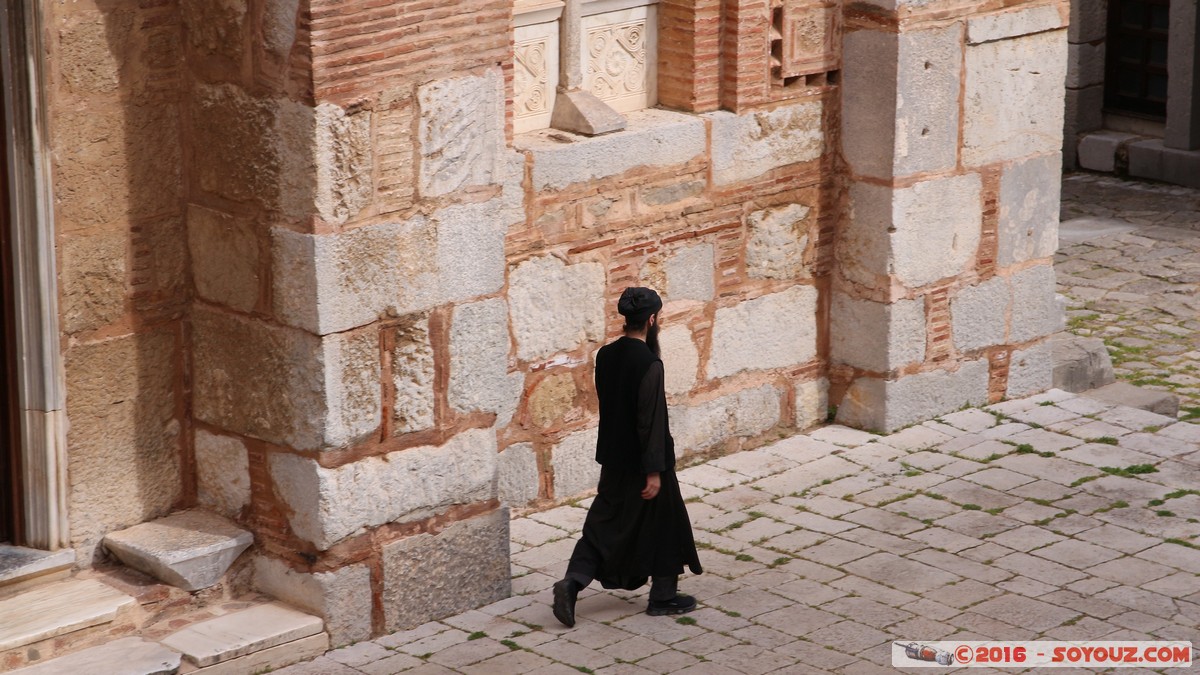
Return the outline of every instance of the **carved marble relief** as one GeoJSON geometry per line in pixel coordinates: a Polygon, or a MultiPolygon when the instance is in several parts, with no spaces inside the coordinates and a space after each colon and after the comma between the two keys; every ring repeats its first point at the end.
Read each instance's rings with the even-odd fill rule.
{"type": "Polygon", "coordinates": [[[774,76],[778,79],[792,78],[835,70],[839,67],[836,46],[839,27],[838,22],[839,11],[835,3],[809,0],[777,0],[773,12],[772,54],[773,58],[774,76]]]}
{"type": "Polygon", "coordinates": [[[558,21],[519,27],[515,31],[514,60],[514,131],[518,133],[548,127],[559,80],[559,42],[558,21]]]}
{"type": "Polygon", "coordinates": [[[656,46],[655,6],[650,5],[621,11],[604,13],[585,17],[583,46],[585,88],[619,112],[626,112],[651,106],[655,104],[656,46]]]}

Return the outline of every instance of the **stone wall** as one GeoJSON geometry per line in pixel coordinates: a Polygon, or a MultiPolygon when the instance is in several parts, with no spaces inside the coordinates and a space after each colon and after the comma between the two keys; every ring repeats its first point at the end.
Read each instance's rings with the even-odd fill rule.
{"type": "Polygon", "coordinates": [[[980,3],[970,11],[936,3],[905,3],[895,11],[863,8],[848,15],[844,48],[842,139],[849,183],[847,212],[838,229],[831,312],[833,401],[839,401],[838,420],[851,425],[890,430],[922,420],[932,413],[1022,395],[1050,386],[1043,339],[1061,328],[1062,313],[1055,298],[1052,256],[1057,247],[1058,197],[1061,163],[1063,89],[1067,66],[1066,3],[1025,2],[1017,5],[980,3]]]}
{"type": "MultiPolygon", "coordinates": [[[[1023,91],[1024,100],[1053,102],[1062,21],[1044,24],[1045,8],[944,5],[889,10],[794,0],[661,0],[658,109],[630,112],[624,131],[590,138],[549,130],[513,135],[512,1],[181,0],[131,12],[155,16],[112,38],[123,48],[164,31],[173,78],[142,78],[167,92],[131,137],[155,152],[129,181],[170,207],[123,208],[113,225],[84,206],[115,188],[73,164],[60,170],[64,273],[108,281],[65,284],[74,474],[79,476],[78,523],[98,512],[97,524],[79,530],[83,549],[109,529],[194,502],[235,519],[256,533],[254,576],[259,588],[323,615],[337,644],[419,624],[508,594],[507,509],[544,506],[578,496],[594,486],[597,401],[591,377],[596,349],[621,333],[614,302],[627,285],[651,285],[665,295],[662,339],[672,426],[680,455],[729,453],[825,421],[830,401],[848,423],[886,429],[960,406],[1044,387],[1041,337],[1053,327],[1054,178],[1062,124],[1013,107],[1006,91],[1023,91]],[[128,488],[147,503],[136,512],[99,493],[95,454],[137,453],[128,488]],[[112,237],[72,248],[71,216],[112,237]],[[118,265],[123,236],[152,252],[118,265]]],[[[64,126],[62,145],[102,166],[128,164],[130,147],[109,149],[104,129],[67,143],[99,115],[64,126]]],[[[137,121],[120,86],[106,100],[137,121]]]]}

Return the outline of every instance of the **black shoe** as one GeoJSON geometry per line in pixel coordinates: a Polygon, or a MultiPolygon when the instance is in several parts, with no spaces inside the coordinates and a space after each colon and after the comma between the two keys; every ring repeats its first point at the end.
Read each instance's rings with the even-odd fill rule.
{"type": "Polygon", "coordinates": [[[692,596],[681,594],[677,594],[674,598],[664,601],[649,601],[646,613],[652,616],[658,616],[684,614],[692,611],[697,607],[696,599],[692,596]]]}
{"type": "Polygon", "coordinates": [[[563,624],[568,627],[573,627],[575,623],[575,608],[578,592],[577,583],[570,579],[563,579],[553,584],[553,603],[552,607],[554,616],[563,624]]]}

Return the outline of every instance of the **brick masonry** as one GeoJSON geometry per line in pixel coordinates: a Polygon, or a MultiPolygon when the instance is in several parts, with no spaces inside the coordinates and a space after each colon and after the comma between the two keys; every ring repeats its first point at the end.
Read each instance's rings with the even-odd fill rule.
{"type": "MultiPolygon", "coordinates": [[[[823,404],[848,400],[859,425],[880,427],[909,415],[934,416],[911,402],[948,382],[975,397],[1007,391],[1009,354],[1039,345],[1038,330],[957,351],[953,305],[962,289],[999,277],[1004,303],[1045,303],[1041,257],[999,268],[1000,175],[1011,164],[1057,147],[1016,119],[1014,144],[989,139],[986,119],[973,118],[963,91],[987,87],[988,70],[1025,44],[1053,54],[1060,28],[1022,33],[1025,4],[935,2],[897,12],[798,0],[664,0],[659,4],[658,109],[630,112],[626,131],[591,139],[549,130],[513,135],[513,8],[509,0],[315,0],[299,2],[110,2],[103,11],[56,6],[55,87],[49,100],[60,158],[56,171],[68,365],[85,362],[127,379],[132,393],[116,401],[79,373],[68,372],[72,462],[95,461],[83,448],[126,448],[114,456],[151,483],[133,509],[103,501],[73,503],[78,548],[90,562],[102,532],[197,503],[195,430],[209,447],[238,448],[234,492],[216,500],[207,454],[203,496],[256,533],[259,585],[334,617],[334,643],[349,642],[494,599],[506,590],[496,574],[465,580],[452,602],[397,608],[412,552],[506,551],[505,508],[539,508],[576,496],[589,482],[588,444],[598,419],[591,364],[597,347],[621,332],[614,301],[627,285],[650,285],[664,292],[670,398],[685,455],[716,455],[744,449],[821,421],[823,404]],[[894,39],[932,28],[972,70],[944,74],[975,147],[951,147],[955,168],[882,179],[861,173],[841,141],[863,131],[840,107],[857,105],[842,76],[857,56],[837,51],[843,30],[894,39]],[[886,373],[830,362],[833,292],[882,309],[880,323],[854,329],[884,332],[886,373]],[[348,622],[336,597],[351,592],[369,598],[371,621],[348,622]],[[388,485],[405,485],[404,496],[363,507],[357,501],[388,485]],[[967,28],[980,17],[1000,18],[976,30],[988,40],[972,45],[967,28]],[[931,240],[954,251],[926,267],[931,240]],[[871,222],[850,194],[872,194],[871,222]],[[115,413],[128,416],[127,429],[97,423],[115,413]]],[[[1028,73],[1014,81],[1051,107],[1056,89],[1028,73]]],[[[886,154],[904,154],[894,112],[883,109],[886,154]]],[[[883,73],[897,98],[920,78],[883,73]]],[[[83,466],[71,473],[84,497],[96,475],[83,466]]],[[[931,68],[908,47],[897,67],[931,68]]]]}

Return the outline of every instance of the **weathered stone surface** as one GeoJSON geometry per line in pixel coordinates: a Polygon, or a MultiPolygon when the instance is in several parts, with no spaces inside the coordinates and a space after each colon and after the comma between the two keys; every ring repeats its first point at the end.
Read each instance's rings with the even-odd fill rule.
{"type": "MultiPolygon", "coordinates": [[[[755,178],[775,168],[816,159],[824,152],[824,140],[822,118],[822,104],[818,101],[810,101],[797,104],[781,106],[771,110],[738,115],[723,110],[705,115],[711,122],[712,148],[712,172],[714,185],[725,185],[755,178]]],[[[644,148],[638,154],[643,156],[646,152],[644,148]]]]}
{"type": "Polygon", "coordinates": [[[267,0],[264,5],[264,10],[262,20],[262,33],[264,44],[268,52],[278,57],[286,56],[290,52],[295,40],[298,15],[300,0],[267,0]]]}
{"type": "Polygon", "coordinates": [[[1008,398],[1017,398],[1027,396],[1047,390],[1053,385],[1054,367],[1054,353],[1050,342],[1042,342],[1023,350],[1016,350],[1012,353],[1006,394],[1008,398]]]}
{"type": "Polygon", "coordinates": [[[89,627],[114,621],[121,610],[134,607],[137,600],[95,579],[68,579],[48,584],[39,584],[17,595],[0,600],[0,614],[7,619],[0,627],[0,650],[7,650],[89,627]]]}
{"type": "Polygon", "coordinates": [[[541,380],[529,395],[528,400],[530,415],[535,425],[542,428],[549,427],[562,418],[575,408],[574,401],[578,392],[573,376],[567,372],[553,374],[541,380]]]}
{"type": "Polygon", "coordinates": [[[802,430],[826,422],[828,415],[828,379],[822,378],[820,379],[800,383],[795,386],[795,408],[796,428],[802,430]]]}
{"type": "Polygon", "coordinates": [[[1070,4],[1069,35],[1069,40],[1074,43],[1091,42],[1104,39],[1107,32],[1108,21],[1107,2],[1103,0],[1081,0],[1070,4]]]}
{"type": "Polygon", "coordinates": [[[419,188],[423,196],[440,196],[468,187],[485,185],[497,182],[502,169],[504,144],[504,78],[498,70],[490,70],[481,76],[470,76],[433,81],[418,88],[419,188]]]}
{"type": "Polygon", "coordinates": [[[962,288],[951,298],[950,305],[954,345],[961,353],[1005,343],[1006,317],[1011,295],[1006,279],[997,276],[976,285],[962,288]]]}
{"type": "Polygon", "coordinates": [[[1170,393],[1140,388],[1125,382],[1117,382],[1084,392],[1087,397],[1108,403],[1136,408],[1163,415],[1173,417],[1177,415],[1179,407],[1179,398],[1175,395],[1170,393]]]}
{"type": "Polygon", "coordinates": [[[554,498],[560,500],[571,497],[595,488],[599,480],[600,466],[595,459],[596,454],[597,428],[591,428],[568,436],[551,449],[551,463],[554,479],[554,498]]]}
{"type": "Polygon", "coordinates": [[[791,204],[780,208],[757,211],[750,214],[747,219],[749,234],[746,246],[746,264],[748,275],[754,278],[775,279],[795,279],[804,275],[804,254],[808,244],[808,217],[812,209],[802,204],[791,204]]]}
{"type": "Polygon", "coordinates": [[[440,446],[425,446],[392,452],[386,455],[366,458],[334,469],[321,468],[315,461],[295,455],[277,453],[271,455],[270,464],[277,492],[291,508],[290,522],[295,533],[323,550],[361,529],[395,521],[425,517],[448,505],[481,502],[494,498],[497,455],[495,433],[490,428],[462,432],[440,446]],[[369,494],[373,499],[362,499],[369,494]]]}
{"type": "Polygon", "coordinates": [[[129,8],[111,8],[106,11],[76,11],[60,19],[57,62],[59,74],[66,89],[74,93],[90,94],[111,93],[117,91],[121,84],[120,77],[122,67],[129,63],[131,50],[115,47],[128,45],[136,16],[129,8]]]}
{"type": "Polygon", "coordinates": [[[1068,65],[1066,87],[1076,89],[1103,84],[1104,79],[1106,50],[1104,41],[1096,44],[1088,43],[1078,44],[1070,43],[1068,47],[1068,65]]]}
{"type": "Polygon", "coordinates": [[[184,0],[179,4],[183,20],[187,27],[188,42],[192,48],[207,56],[220,56],[239,63],[243,51],[245,22],[248,9],[246,0],[184,0]]]}
{"type": "Polygon", "coordinates": [[[506,598],[511,594],[509,555],[509,514],[505,507],[490,514],[455,523],[438,534],[420,534],[388,544],[383,549],[383,605],[385,609],[385,631],[402,630],[506,598]]]}
{"type": "Polygon", "coordinates": [[[371,634],[371,619],[372,610],[370,569],[364,564],[348,565],[328,572],[306,573],[293,570],[280,560],[264,556],[257,556],[254,567],[254,583],[256,588],[278,599],[322,617],[333,645],[338,646],[369,638],[371,634]]]}
{"type": "Polygon", "coordinates": [[[604,330],[604,307],[605,273],[602,265],[588,262],[568,265],[551,255],[524,261],[510,271],[509,282],[510,317],[517,344],[517,354],[520,359],[529,361],[548,357],[560,352],[575,349],[585,342],[602,340],[604,330]],[[555,289],[555,303],[545,303],[546,289],[555,289]]]}
{"type": "Polygon", "coordinates": [[[1053,387],[1065,391],[1079,393],[1107,385],[1116,380],[1110,355],[1102,339],[1075,336],[1068,333],[1059,333],[1052,337],[1050,343],[1053,361],[1053,387]]]}
{"type": "Polygon", "coordinates": [[[997,263],[1001,266],[1008,266],[1024,261],[1052,256],[1058,247],[1057,233],[1059,220],[1060,192],[1059,183],[1062,172],[1061,153],[1054,153],[1011,164],[1002,171],[1000,192],[997,263]]]}
{"type": "Polygon", "coordinates": [[[714,297],[714,274],[715,270],[714,251],[712,244],[705,243],[685,247],[680,249],[668,258],[665,263],[666,278],[665,301],[684,300],[708,301],[714,297]]]}
{"type": "Polygon", "coordinates": [[[629,113],[626,117],[629,126],[621,132],[592,138],[572,137],[567,144],[558,139],[565,134],[553,130],[524,134],[515,142],[515,147],[533,157],[532,186],[534,190],[561,189],[572,184],[614,176],[643,165],[664,166],[682,164],[706,152],[706,134],[704,121],[692,116],[665,110],[648,109],[629,113]]]}
{"type": "Polygon", "coordinates": [[[327,222],[341,224],[351,219],[369,203],[372,193],[373,157],[371,133],[372,119],[370,110],[348,114],[341,107],[330,104],[322,104],[316,107],[314,148],[315,172],[315,205],[317,214],[327,222]]]}
{"type": "MultiPolygon", "coordinates": [[[[423,283],[433,283],[441,294],[440,302],[453,302],[466,300],[499,291],[504,284],[505,264],[504,242],[509,226],[524,218],[520,209],[520,191],[507,186],[504,195],[488,202],[450,206],[434,213],[432,219],[437,235],[437,278],[423,283]]],[[[401,292],[410,292],[410,288],[402,288],[401,292]]]]}
{"type": "Polygon", "coordinates": [[[781,392],[772,385],[764,385],[756,388],[744,390],[692,406],[674,406],[670,408],[671,430],[675,442],[676,454],[681,457],[722,443],[732,438],[756,436],[770,429],[780,422],[781,410],[781,392]]]}
{"type": "Polygon", "coordinates": [[[847,159],[858,173],[883,178],[950,169],[955,165],[958,145],[959,89],[961,70],[960,23],[941,28],[897,33],[862,30],[847,33],[844,43],[843,126],[842,145],[847,159]],[[880,123],[879,112],[895,109],[895,119],[880,123]]]}
{"type": "Polygon", "coordinates": [[[434,411],[436,396],[434,388],[435,367],[433,350],[429,334],[428,316],[420,314],[395,330],[395,345],[392,355],[392,368],[394,392],[393,417],[393,429],[396,434],[408,433],[430,429],[434,426],[434,411]]]}
{"type": "Polygon", "coordinates": [[[98,328],[118,320],[125,312],[128,233],[114,232],[85,237],[71,236],[61,239],[62,263],[60,281],[62,328],[67,334],[98,328]]]}
{"type": "Polygon", "coordinates": [[[1061,149],[1063,132],[1064,88],[1067,58],[1066,30],[1057,30],[967,47],[962,161],[969,166],[979,166],[997,161],[1017,158],[1036,153],[1051,153],[1061,149]]]}
{"type": "Polygon", "coordinates": [[[456,307],[453,314],[450,333],[450,375],[448,397],[452,407],[462,412],[480,411],[497,413],[500,426],[506,425],[516,408],[523,386],[523,375],[509,372],[510,337],[508,327],[508,307],[502,299],[492,299],[456,307]]]}
{"type": "Polygon", "coordinates": [[[838,405],[837,421],[848,426],[887,431],[958,409],[965,404],[978,405],[987,403],[989,371],[987,359],[962,362],[956,372],[940,370],[912,375],[893,380],[862,377],[854,382],[838,405]]]}
{"type": "Polygon", "coordinates": [[[1057,6],[1053,5],[1043,5],[1030,8],[1011,10],[982,15],[970,18],[967,23],[967,42],[971,45],[1010,38],[1062,28],[1065,24],[1057,6]]]}
{"type": "Polygon", "coordinates": [[[239,555],[253,543],[253,536],[222,517],[200,510],[192,510],[178,513],[116,532],[109,532],[104,539],[104,546],[125,564],[186,591],[197,591],[216,584],[239,555]]]}
{"type": "Polygon", "coordinates": [[[191,258],[193,280],[199,297],[245,312],[252,311],[258,303],[260,284],[260,253],[258,239],[249,220],[233,216],[192,204],[188,209],[187,222],[188,246],[191,258]]]}
{"type": "Polygon", "coordinates": [[[182,152],[179,133],[180,113],[178,106],[162,103],[100,107],[81,102],[77,105],[53,107],[55,133],[51,136],[56,220],[65,232],[77,227],[121,223],[178,212],[182,190],[182,152]]]}
{"type": "Polygon", "coordinates": [[[690,330],[685,326],[668,326],[661,331],[659,337],[660,349],[664,367],[666,392],[670,395],[684,395],[696,385],[699,362],[699,354],[690,330]]]}
{"type": "Polygon", "coordinates": [[[536,453],[531,443],[521,443],[509,447],[500,452],[498,460],[497,495],[501,502],[513,506],[522,506],[537,498],[540,490],[540,478],[536,453]]]}
{"type": "Polygon", "coordinates": [[[179,356],[176,335],[168,330],[159,330],[70,347],[65,356],[67,414],[71,422],[67,434],[71,540],[81,563],[89,565],[105,532],[166,514],[180,496],[180,425],[177,419],[176,363],[179,356]]]}
{"type": "Polygon", "coordinates": [[[843,293],[835,293],[830,313],[831,348],[830,357],[833,361],[872,371],[885,372],[907,364],[924,361],[926,345],[925,299],[902,300],[889,304],[857,299],[843,293]]]}
{"type": "Polygon", "coordinates": [[[199,504],[227,517],[236,518],[250,501],[251,493],[247,450],[244,444],[236,438],[212,434],[202,429],[197,429],[194,438],[194,447],[196,467],[197,495],[199,504]]]}
{"type": "Polygon", "coordinates": [[[198,419],[236,432],[301,449],[346,445],[377,429],[380,421],[380,370],[377,331],[370,330],[332,335],[322,339],[304,332],[268,325],[243,317],[229,315],[200,307],[193,313],[195,374],[194,412],[198,419]],[[255,378],[245,378],[244,373],[255,373],[255,378]]]}
{"type": "Polygon", "coordinates": [[[108,675],[172,675],[178,672],[181,660],[181,654],[158,643],[139,637],[126,637],[78,652],[12,671],[12,675],[60,675],[64,673],[104,673],[108,675]]]}
{"type": "Polygon", "coordinates": [[[796,286],[783,291],[718,309],[714,318],[712,346],[706,370],[709,378],[724,377],[747,370],[778,368],[800,364],[810,360],[816,356],[816,310],[817,290],[810,286],[796,286]]]}
{"type": "Polygon", "coordinates": [[[874,287],[886,284],[891,254],[891,239],[888,232],[892,225],[892,191],[886,187],[863,182],[852,182],[849,189],[849,217],[842,219],[835,233],[837,239],[834,252],[837,264],[836,271],[849,280],[864,286],[874,287]]]}
{"type": "Polygon", "coordinates": [[[318,634],[322,631],[323,623],[320,619],[297,611],[280,603],[269,603],[220,616],[188,626],[162,640],[163,644],[182,653],[192,664],[203,667],[225,662],[235,658],[318,634]]]}
{"type": "Polygon", "coordinates": [[[943,278],[959,275],[973,260],[977,252],[981,229],[981,179],[976,173],[921,181],[909,187],[895,190],[892,226],[895,230],[891,237],[893,269],[896,277],[908,287],[919,287],[943,278]]]}
{"type": "Polygon", "coordinates": [[[1055,333],[1063,328],[1063,313],[1055,299],[1055,275],[1053,267],[1049,265],[1038,265],[1014,274],[1011,279],[1013,297],[1009,341],[1015,343],[1021,342],[1055,333]]]}

